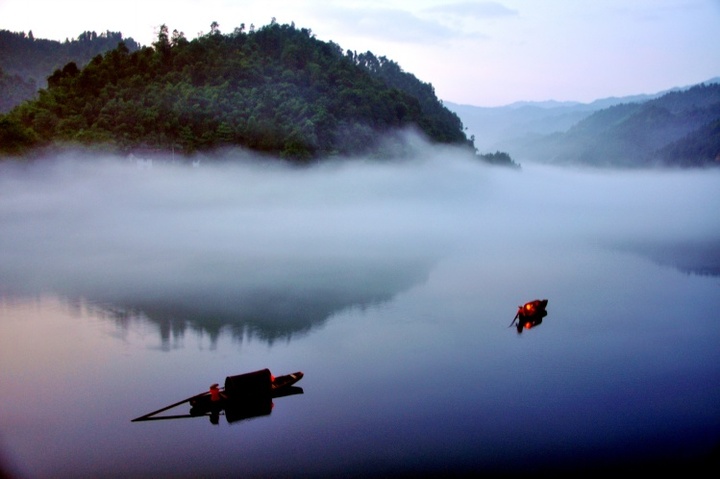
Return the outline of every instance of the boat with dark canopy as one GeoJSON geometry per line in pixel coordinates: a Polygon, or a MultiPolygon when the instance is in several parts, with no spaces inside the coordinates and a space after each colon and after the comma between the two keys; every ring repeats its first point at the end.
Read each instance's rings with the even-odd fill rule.
{"type": "Polygon", "coordinates": [[[548,301],[547,299],[540,300],[536,299],[518,307],[518,310],[509,327],[510,327],[516,324],[518,334],[522,333],[523,329],[530,329],[537,326],[542,323],[543,319],[547,314],[546,308],[548,301]]]}
{"type": "Polygon", "coordinates": [[[220,388],[218,384],[211,385],[209,390],[134,419],[132,422],[165,419],[173,419],[187,417],[209,416],[212,423],[217,424],[219,414],[223,411],[229,423],[270,414],[273,406],[272,399],[297,394],[303,394],[302,388],[294,386],[305,375],[299,371],[291,374],[275,377],[268,368],[257,371],[226,377],[224,387],[220,388]],[[190,403],[191,408],[188,415],[158,416],[158,414],[186,403],[190,403]]]}

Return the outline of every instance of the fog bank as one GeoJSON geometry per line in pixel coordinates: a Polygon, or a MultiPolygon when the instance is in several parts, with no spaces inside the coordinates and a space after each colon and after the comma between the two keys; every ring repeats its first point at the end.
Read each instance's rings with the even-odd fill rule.
{"type": "Polygon", "coordinates": [[[522,261],[538,259],[551,268],[553,256],[581,248],[619,248],[642,254],[679,244],[693,255],[692,262],[713,266],[720,250],[720,171],[591,171],[528,165],[519,170],[491,167],[448,149],[429,151],[420,159],[388,163],[358,159],[303,168],[230,158],[218,163],[203,161],[197,166],[156,162],[150,165],[112,157],[48,159],[29,164],[0,163],[0,295],[56,294],[150,311],[157,315],[193,320],[210,315],[230,324],[254,321],[268,337],[306,330],[344,308],[381,302],[426,280],[437,263],[453,257],[487,257],[487,263],[515,269],[522,261]],[[692,244],[704,244],[699,256],[692,244]]]}

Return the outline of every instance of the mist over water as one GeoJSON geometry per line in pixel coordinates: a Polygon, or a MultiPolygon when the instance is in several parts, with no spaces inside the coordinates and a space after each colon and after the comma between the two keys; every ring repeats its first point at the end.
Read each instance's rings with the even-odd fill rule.
{"type": "Polygon", "coordinates": [[[532,254],[549,243],[587,246],[718,241],[720,237],[718,171],[591,171],[526,165],[519,171],[488,167],[447,149],[419,160],[388,163],[358,160],[298,169],[270,163],[202,163],[200,167],[156,162],[148,169],[124,158],[108,158],[47,160],[27,165],[5,164],[0,167],[0,220],[2,224],[0,279],[3,289],[32,294],[46,290],[72,295],[147,301],[180,291],[182,296],[207,287],[287,289],[287,285],[332,289],[338,281],[364,280],[362,276],[386,267],[413,266],[419,281],[435,262],[457,253],[483,255],[496,249],[504,258],[532,254]]]}
{"type": "Polygon", "coordinates": [[[577,247],[636,247],[641,253],[652,245],[671,245],[696,241],[709,242],[711,251],[719,250],[720,223],[715,212],[720,204],[719,171],[674,172],[670,171],[604,172],[526,165],[521,171],[493,168],[448,149],[433,151],[429,145],[421,159],[387,163],[359,159],[304,168],[243,159],[200,163],[200,167],[157,161],[150,166],[130,159],[105,157],[48,159],[25,165],[4,164],[0,173],[0,219],[2,223],[0,285],[7,293],[31,295],[50,292],[69,298],[83,298],[170,317],[192,319],[212,315],[230,323],[262,318],[268,336],[305,329],[347,306],[382,301],[426,279],[435,264],[456,255],[482,258],[495,268],[519,273],[532,261],[549,267],[577,247]]]}
{"type": "Polygon", "coordinates": [[[187,477],[211,470],[223,475],[325,475],[495,468],[594,458],[599,461],[640,452],[651,455],[704,450],[720,443],[718,324],[715,311],[720,282],[720,170],[601,171],[523,164],[521,171],[489,166],[453,150],[424,145],[415,159],[387,162],[359,158],[299,168],[230,154],[220,162],[139,164],[126,158],[66,156],[24,164],[0,162],[0,360],[3,364],[0,423],[9,461],[39,477],[122,474],[187,477]],[[281,374],[303,369],[305,394],[277,401],[272,416],[220,430],[200,420],[137,425],[128,419],[196,392],[197,386],[262,366],[281,374]],[[544,324],[520,334],[508,326],[519,304],[537,298],[550,299],[544,324]],[[35,397],[26,406],[14,393],[27,381],[57,394],[35,397]],[[45,442],[55,444],[39,463],[25,463],[45,442]],[[86,395],[88,385],[108,397],[101,408],[86,395]],[[51,424],[52,435],[40,440],[33,432],[51,424]],[[94,461],[76,451],[92,446],[94,461]]]}
{"type": "MultiPolygon", "coordinates": [[[[72,301],[89,301],[122,315],[141,313],[180,331],[189,326],[216,334],[227,325],[240,337],[250,332],[269,341],[308,332],[344,309],[389,301],[399,293],[422,284],[444,263],[473,264],[492,278],[514,279],[519,288],[502,287],[501,295],[545,294],[548,283],[561,287],[560,278],[552,281],[552,271],[593,268],[599,273],[609,262],[597,254],[630,254],[693,273],[720,274],[720,220],[715,213],[720,205],[719,170],[674,171],[670,170],[618,171],[563,168],[529,164],[518,170],[489,166],[454,149],[420,145],[416,159],[387,162],[357,158],[300,168],[238,154],[191,163],[71,154],[26,164],[0,164],[0,292],[6,295],[32,296],[51,293],[72,301]]],[[[478,294],[488,294],[492,284],[477,284],[478,294]]]]}

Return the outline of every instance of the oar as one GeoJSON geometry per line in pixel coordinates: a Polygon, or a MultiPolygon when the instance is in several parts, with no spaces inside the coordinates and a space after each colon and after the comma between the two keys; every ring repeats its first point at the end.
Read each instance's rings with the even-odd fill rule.
{"type": "Polygon", "coordinates": [[[146,419],[159,413],[175,407],[184,403],[191,401],[191,400],[208,394],[208,392],[204,392],[199,394],[198,394],[178,402],[165,407],[155,411],[149,413],[134,419],[130,422],[134,422],[146,419]]]}
{"type": "Polygon", "coordinates": [[[518,320],[520,310],[518,310],[518,311],[513,319],[511,323],[508,327],[514,326],[513,325],[515,322],[517,318],[518,320]]]}

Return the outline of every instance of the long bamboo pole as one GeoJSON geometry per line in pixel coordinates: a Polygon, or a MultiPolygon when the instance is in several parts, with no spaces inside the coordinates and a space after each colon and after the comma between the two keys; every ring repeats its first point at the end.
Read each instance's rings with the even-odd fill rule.
{"type": "Polygon", "coordinates": [[[175,407],[210,393],[204,392],[190,397],[178,402],[157,410],[131,420],[133,422],[144,420],[159,413],[175,407]]]}

